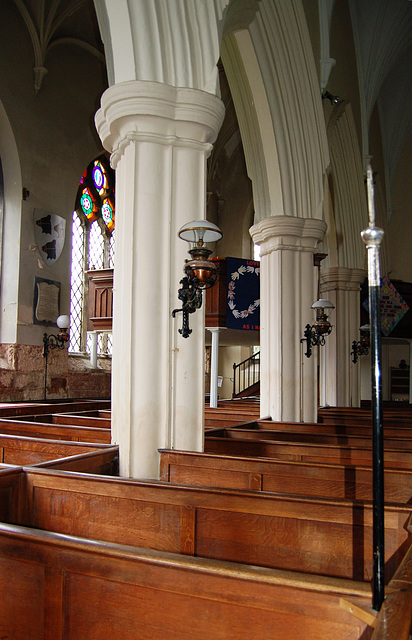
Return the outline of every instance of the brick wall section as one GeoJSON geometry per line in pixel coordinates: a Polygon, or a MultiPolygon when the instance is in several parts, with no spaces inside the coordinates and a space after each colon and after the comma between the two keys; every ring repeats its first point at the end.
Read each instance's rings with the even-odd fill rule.
{"type": "MultiPolygon", "coordinates": [[[[111,359],[99,359],[98,369],[92,369],[88,358],[76,356],[69,356],[66,349],[62,351],[56,349],[50,352],[48,358],[47,387],[47,399],[84,398],[100,398],[109,399],[111,387],[111,359]]],[[[40,400],[44,398],[45,368],[45,363],[42,346],[11,344],[0,344],[0,402],[6,402],[40,400]]]]}

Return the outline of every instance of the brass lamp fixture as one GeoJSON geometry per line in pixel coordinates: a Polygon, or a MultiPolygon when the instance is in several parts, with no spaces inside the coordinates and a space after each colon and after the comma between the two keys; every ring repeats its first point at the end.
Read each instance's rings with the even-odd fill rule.
{"type": "Polygon", "coordinates": [[[64,349],[69,340],[69,328],[70,320],[68,315],[60,315],[55,322],[60,330],[57,335],[44,333],[43,340],[43,356],[45,359],[45,368],[44,391],[44,399],[47,400],[47,375],[48,357],[49,351],[57,348],[60,350],[64,349]]]}
{"type": "Polygon", "coordinates": [[[365,324],[360,327],[360,340],[358,341],[354,340],[352,343],[352,347],[351,356],[353,356],[352,361],[356,365],[359,356],[367,355],[369,353],[370,343],[370,324],[365,324]]]}
{"type": "Polygon", "coordinates": [[[329,301],[325,299],[318,299],[311,307],[312,309],[316,309],[316,318],[315,322],[312,326],[308,324],[306,325],[304,333],[304,338],[301,339],[301,343],[306,341],[306,350],[305,355],[309,358],[312,354],[312,346],[325,346],[325,337],[331,334],[332,326],[329,321],[325,309],[334,309],[334,305],[329,301]]]}
{"type": "Polygon", "coordinates": [[[332,326],[328,319],[328,315],[325,311],[325,309],[334,310],[334,305],[328,300],[320,298],[320,264],[323,259],[327,257],[327,254],[319,253],[314,255],[314,265],[318,270],[318,283],[317,288],[318,300],[312,304],[311,308],[316,310],[316,318],[315,322],[312,326],[308,324],[305,326],[304,336],[301,340],[301,344],[306,341],[306,350],[305,355],[309,358],[312,354],[312,346],[325,346],[325,338],[332,332],[332,326]]]}
{"type": "Polygon", "coordinates": [[[217,265],[208,258],[213,251],[205,247],[205,243],[216,242],[222,238],[222,233],[216,225],[206,220],[198,220],[187,223],[180,229],[178,236],[193,246],[189,251],[191,258],[185,261],[184,269],[185,277],[179,282],[182,286],[178,291],[178,297],[182,302],[182,308],[173,310],[172,314],[174,318],[179,311],[183,312],[182,328],[178,331],[185,339],[193,332],[189,327],[189,316],[202,306],[202,291],[211,287],[216,283],[218,272],[217,265]]]}

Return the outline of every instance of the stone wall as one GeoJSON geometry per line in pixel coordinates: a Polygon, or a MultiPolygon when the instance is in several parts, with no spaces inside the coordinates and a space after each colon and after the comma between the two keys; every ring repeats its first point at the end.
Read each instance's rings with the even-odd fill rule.
{"type": "MultiPolygon", "coordinates": [[[[92,369],[88,358],[75,355],[68,355],[67,349],[61,350],[51,350],[48,356],[47,373],[47,399],[86,398],[100,398],[109,399],[111,392],[111,360],[107,358],[98,359],[98,369],[92,369]]],[[[0,344],[0,402],[28,401],[41,400],[45,398],[45,360],[42,346],[13,344],[0,344]]]]}

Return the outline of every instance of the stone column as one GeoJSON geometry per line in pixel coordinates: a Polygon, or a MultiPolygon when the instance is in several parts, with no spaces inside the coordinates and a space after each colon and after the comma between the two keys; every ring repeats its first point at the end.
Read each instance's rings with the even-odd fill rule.
{"type": "Polygon", "coordinates": [[[211,353],[211,364],[210,387],[210,408],[218,408],[218,375],[219,353],[219,328],[207,328],[211,333],[212,338],[211,353]]]}
{"type": "Polygon", "coordinates": [[[111,162],[116,171],[116,264],[114,274],[112,387],[112,438],[120,447],[120,475],[144,478],[158,478],[158,449],[164,447],[201,451],[203,446],[204,400],[204,311],[199,311],[190,316],[191,336],[185,339],[177,332],[181,325],[181,313],[172,319],[172,309],[182,307],[177,294],[189,245],[178,238],[178,230],[186,221],[205,218],[205,185],[206,161],[223,119],[224,109],[220,99],[199,90],[177,88],[154,82],[131,81],[111,86],[103,95],[100,109],[96,115],[96,125],[105,148],[111,152],[111,162]]]}
{"type": "Polygon", "coordinates": [[[273,216],[263,220],[251,228],[250,232],[255,243],[260,245],[261,251],[261,416],[270,415],[273,420],[294,421],[316,421],[317,408],[316,351],[310,359],[304,356],[301,340],[305,326],[314,322],[314,313],[311,306],[316,299],[317,287],[317,271],[313,265],[313,255],[324,236],[327,224],[322,221],[285,216],[273,216]]]}
{"type": "Polygon", "coordinates": [[[326,403],[331,406],[360,406],[361,392],[360,362],[353,364],[350,353],[352,349],[352,342],[360,339],[360,288],[366,276],[366,270],[341,267],[333,267],[331,268],[321,269],[321,296],[331,301],[335,307],[333,329],[326,341],[325,349],[326,381],[326,403]]]}

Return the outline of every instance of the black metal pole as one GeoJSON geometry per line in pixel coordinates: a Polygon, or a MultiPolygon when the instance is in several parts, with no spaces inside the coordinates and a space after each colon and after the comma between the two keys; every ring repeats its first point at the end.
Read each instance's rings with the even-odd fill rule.
{"type": "Polygon", "coordinates": [[[370,321],[371,359],[372,418],[373,438],[372,446],[373,452],[373,598],[372,605],[375,610],[379,611],[385,596],[384,591],[385,586],[384,573],[384,461],[383,434],[382,397],[381,362],[381,334],[380,311],[380,269],[379,250],[383,235],[383,231],[375,226],[375,222],[373,190],[373,175],[370,165],[367,171],[369,214],[370,227],[361,233],[367,248],[368,258],[369,306],[370,321]]]}

